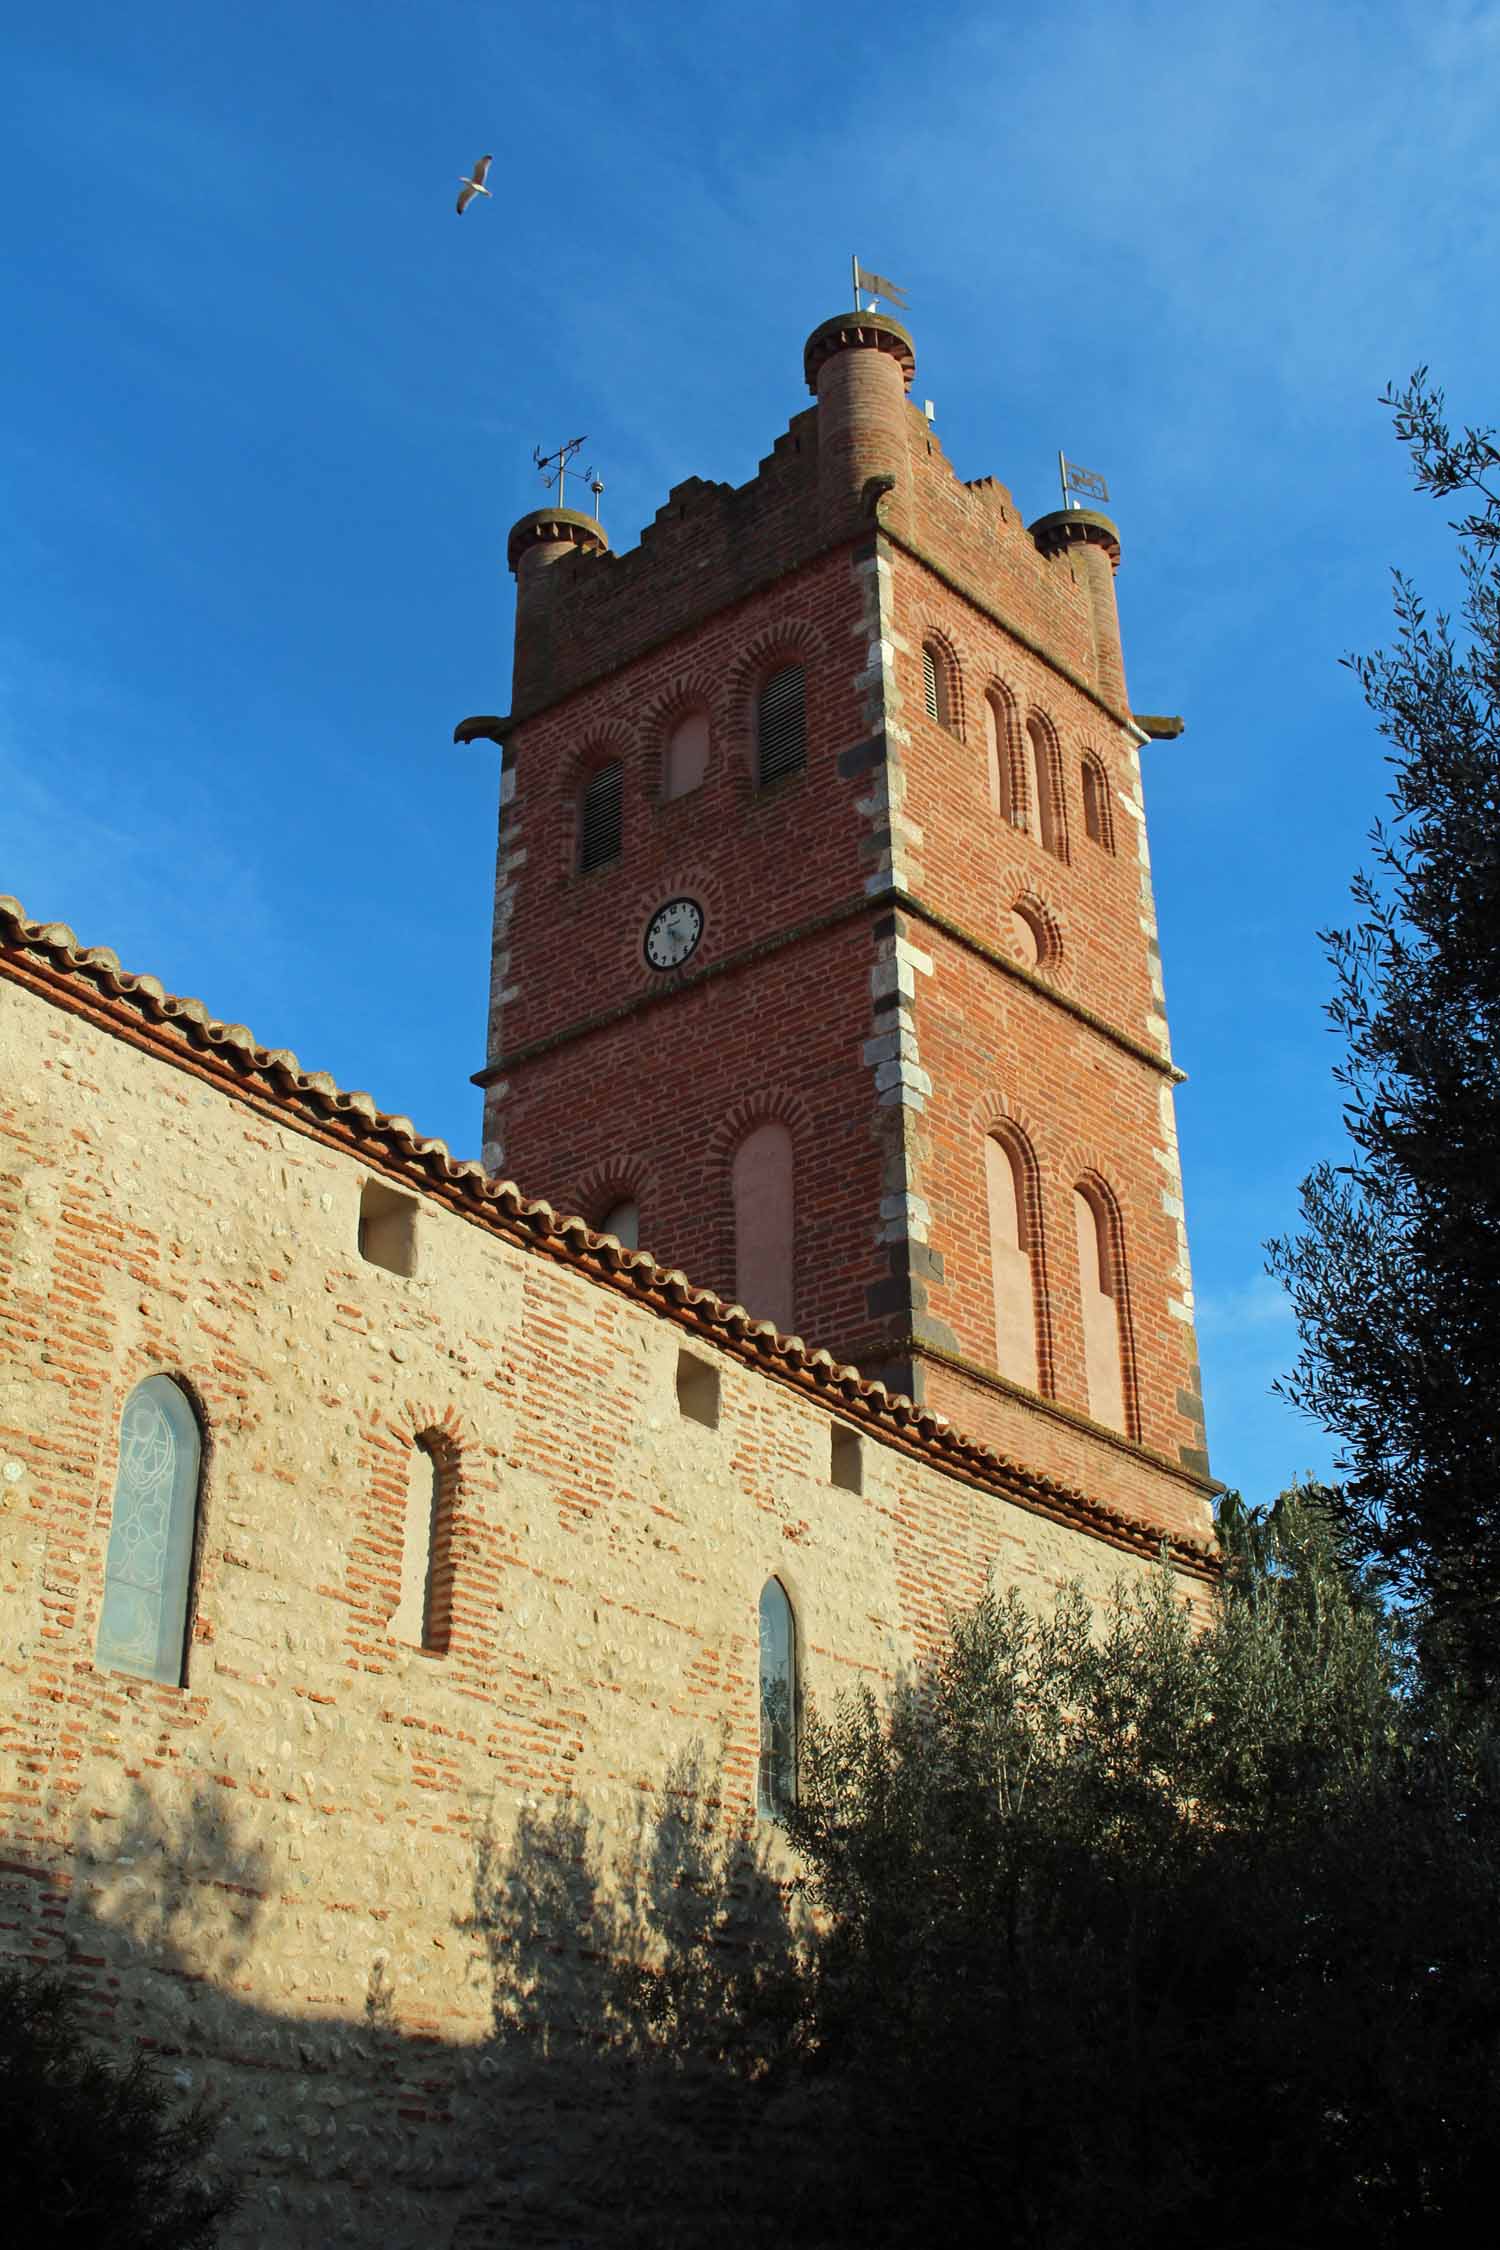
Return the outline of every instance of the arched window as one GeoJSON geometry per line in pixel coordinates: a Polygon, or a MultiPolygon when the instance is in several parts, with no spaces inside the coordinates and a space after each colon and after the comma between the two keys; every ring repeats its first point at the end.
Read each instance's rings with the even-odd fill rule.
{"type": "Polygon", "coordinates": [[[1009,712],[993,690],[984,700],[987,776],[991,808],[1004,819],[1017,822],[1017,808],[1015,804],[1011,764],[1009,712]]]}
{"type": "Polygon", "coordinates": [[[622,849],[623,795],[623,764],[618,760],[612,760],[595,768],[584,784],[579,804],[578,872],[586,872],[605,866],[620,856],[622,849]]]}
{"type": "Polygon", "coordinates": [[[680,718],[668,738],[663,751],[661,794],[664,801],[684,796],[700,787],[706,776],[710,743],[709,720],[706,711],[696,710],[680,718]]]}
{"type": "Polygon", "coordinates": [[[626,1198],[616,1203],[599,1222],[600,1231],[614,1235],[627,1250],[639,1249],[639,1211],[637,1202],[632,1198],[626,1198]]]}
{"type": "Polygon", "coordinates": [[[759,1612],[759,1685],[760,1731],[757,1782],[757,1811],[764,1817],[775,1818],[795,1802],[798,1754],[798,1730],[795,1620],[790,1601],[778,1578],[771,1577],[762,1590],[759,1612]]]}
{"type": "Polygon", "coordinates": [[[1085,833],[1090,840],[1109,851],[1113,851],[1112,815],[1107,777],[1101,762],[1093,753],[1085,753],[1082,762],[1082,784],[1085,833]]]}
{"type": "Polygon", "coordinates": [[[422,1434],[411,1447],[403,1525],[400,1598],[386,1628],[392,1638],[434,1654],[445,1654],[449,1639],[452,1581],[451,1530],[455,1465],[450,1450],[433,1434],[422,1434]]]}
{"type": "Polygon", "coordinates": [[[1026,1166],[1021,1146],[1009,1135],[991,1134],[984,1143],[995,1326],[996,1367],[999,1373],[1034,1390],[1040,1388],[1036,1296],[1026,1166]]]}
{"type": "Polygon", "coordinates": [[[770,1121],[749,1132],[734,1154],[731,1176],[735,1245],[735,1287],[737,1299],[756,1318],[771,1320],[785,1333],[794,1327],[794,1230],[793,1141],[786,1125],[770,1121]]]}
{"type": "Polygon", "coordinates": [[[757,705],[757,786],[764,787],[806,767],[805,673],[801,664],[793,664],[776,671],[762,686],[757,705]]]}
{"type": "Polygon", "coordinates": [[[922,650],[924,701],[926,715],[949,731],[953,731],[955,715],[951,661],[944,649],[937,642],[926,642],[922,650]]]}
{"type": "Polygon", "coordinates": [[[1080,1184],[1074,1191],[1083,1316],[1083,1335],[1089,1412],[1095,1420],[1122,1433],[1128,1432],[1123,1368],[1123,1310],[1112,1235],[1111,1214],[1099,1191],[1080,1184]]]}
{"type": "Polygon", "coordinates": [[[125,1673],[175,1686],[183,1684],[202,1449],[197,1419],[182,1388],[168,1376],[153,1375],[134,1387],[121,1416],[119,1455],[95,1657],[101,1669],[125,1673]]]}
{"type": "Polygon", "coordinates": [[[1066,857],[1064,821],[1056,783],[1050,735],[1042,721],[1034,715],[1028,719],[1025,731],[1027,779],[1032,831],[1045,850],[1058,857],[1066,857]]]}

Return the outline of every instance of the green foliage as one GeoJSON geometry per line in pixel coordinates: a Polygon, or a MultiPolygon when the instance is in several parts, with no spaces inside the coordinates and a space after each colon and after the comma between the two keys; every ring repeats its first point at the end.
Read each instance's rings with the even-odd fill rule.
{"type": "Polygon", "coordinates": [[[1225,1504],[1225,1584],[1208,1615],[1190,1616],[1166,1568],[1097,1615],[1074,1588],[1040,1614],[1013,1595],[987,1595],[886,1708],[866,1691],[809,1720],[798,1804],[785,1818],[811,1920],[800,1944],[760,1944],[753,1975],[734,1965],[723,1881],[700,1852],[686,1953],[666,1975],[604,1978],[609,2029],[586,2046],[629,2056],[631,2108],[600,2171],[630,2187],[609,2214],[610,2244],[832,2250],[996,2241],[1024,2250],[1150,2247],[1445,2244],[1487,2185],[1500,2130],[1500,1835],[1494,1742],[1468,1706],[1461,1730],[1404,1691],[1402,1654],[1324,1493],[1309,1489],[1261,1513],[1225,1504]]]}
{"type": "Polygon", "coordinates": [[[236,2199],[225,2183],[204,2176],[215,2124],[201,2104],[176,2115],[163,2080],[142,2057],[118,2066],[90,2041],[78,2023],[77,2003],[62,1978],[0,1967],[0,2210],[29,2250],[209,2250],[236,2199]]]}
{"type": "Polygon", "coordinates": [[[1390,749],[1392,818],[1372,831],[1373,866],[1354,881],[1355,923],[1322,933],[1337,980],[1330,1015],[1343,1040],[1349,1163],[1319,1165],[1302,1186],[1302,1233],[1268,1245],[1271,1263],[1292,1297],[1302,1348],[1285,1393],[1341,1441],[1342,1511],[1359,1548],[1417,1608],[1426,1675],[1484,1693],[1500,1685],[1500,451],[1490,430],[1452,431],[1424,368],[1387,400],[1422,491],[1463,504],[1456,522],[1464,589],[1458,632],[1397,577],[1395,647],[1352,664],[1390,749]]]}

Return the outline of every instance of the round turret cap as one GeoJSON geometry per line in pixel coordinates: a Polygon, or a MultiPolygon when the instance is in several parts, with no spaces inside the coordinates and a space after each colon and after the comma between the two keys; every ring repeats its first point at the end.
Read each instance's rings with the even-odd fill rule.
{"type": "Polygon", "coordinates": [[[1051,512],[1038,519],[1029,527],[1031,536],[1044,554],[1056,553],[1070,545],[1083,544],[1098,545],[1105,549],[1113,566],[1118,566],[1122,549],[1118,529],[1111,519],[1095,511],[1078,508],[1067,508],[1051,512]]]}
{"type": "Polygon", "coordinates": [[[510,569],[515,572],[523,555],[530,549],[543,544],[573,544],[583,552],[603,552],[609,549],[608,536],[594,517],[568,508],[553,507],[536,510],[518,520],[509,533],[506,559],[510,569]]]}
{"type": "Polygon", "coordinates": [[[816,394],[819,369],[835,354],[851,349],[875,349],[893,355],[902,369],[904,387],[909,390],[915,374],[914,342],[905,327],[885,314],[852,311],[825,321],[812,331],[804,347],[804,370],[809,390],[816,394]]]}

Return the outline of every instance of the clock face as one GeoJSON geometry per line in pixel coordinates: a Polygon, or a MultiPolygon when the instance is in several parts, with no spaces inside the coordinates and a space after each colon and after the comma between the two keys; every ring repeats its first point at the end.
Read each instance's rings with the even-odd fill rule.
{"type": "Polygon", "coordinates": [[[644,950],[647,963],[655,970],[664,971],[680,967],[691,957],[700,942],[704,921],[702,908],[694,899],[680,897],[665,902],[653,916],[645,933],[644,950]]]}

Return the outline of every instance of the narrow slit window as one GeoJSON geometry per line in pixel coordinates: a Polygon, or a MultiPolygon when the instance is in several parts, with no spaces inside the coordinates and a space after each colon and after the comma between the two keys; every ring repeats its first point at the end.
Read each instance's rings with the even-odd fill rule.
{"type": "Polygon", "coordinates": [[[760,1740],[757,1782],[757,1808],[762,1817],[777,1818],[795,1802],[798,1752],[797,1737],[796,1628],[791,1603],[779,1580],[771,1577],[761,1593],[759,1621],[759,1672],[760,1740]]]}
{"type": "Polygon", "coordinates": [[[1082,764],[1082,781],[1085,833],[1090,840],[1109,851],[1113,850],[1111,815],[1107,778],[1099,761],[1091,755],[1085,757],[1082,764]]]}
{"type": "Polygon", "coordinates": [[[938,659],[931,646],[924,646],[922,652],[925,708],[927,717],[935,721],[941,721],[940,675],[938,659]]]}
{"type": "Polygon", "coordinates": [[[767,680],[760,693],[757,715],[757,783],[761,788],[803,769],[806,764],[805,672],[800,663],[783,668],[767,680]]]}
{"type": "Polygon", "coordinates": [[[580,872],[588,872],[607,865],[620,857],[622,849],[623,805],[623,764],[617,759],[599,767],[590,775],[584,787],[580,803],[578,863],[580,872]]]}
{"type": "Polygon", "coordinates": [[[95,1656],[100,1668],[176,1686],[183,1685],[188,1629],[193,1553],[200,1486],[202,1443],[195,1414],[182,1388],[168,1376],[150,1376],[132,1390],[121,1416],[119,1455],[95,1656]]]}
{"type": "Polygon", "coordinates": [[[411,1449],[402,1530],[402,1565],[399,1601],[386,1626],[391,1638],[433,1654],[447,1653],[452,1585],[451,1529],[453,1469],[435,1438],[418,1436],[411,1449]]]}

